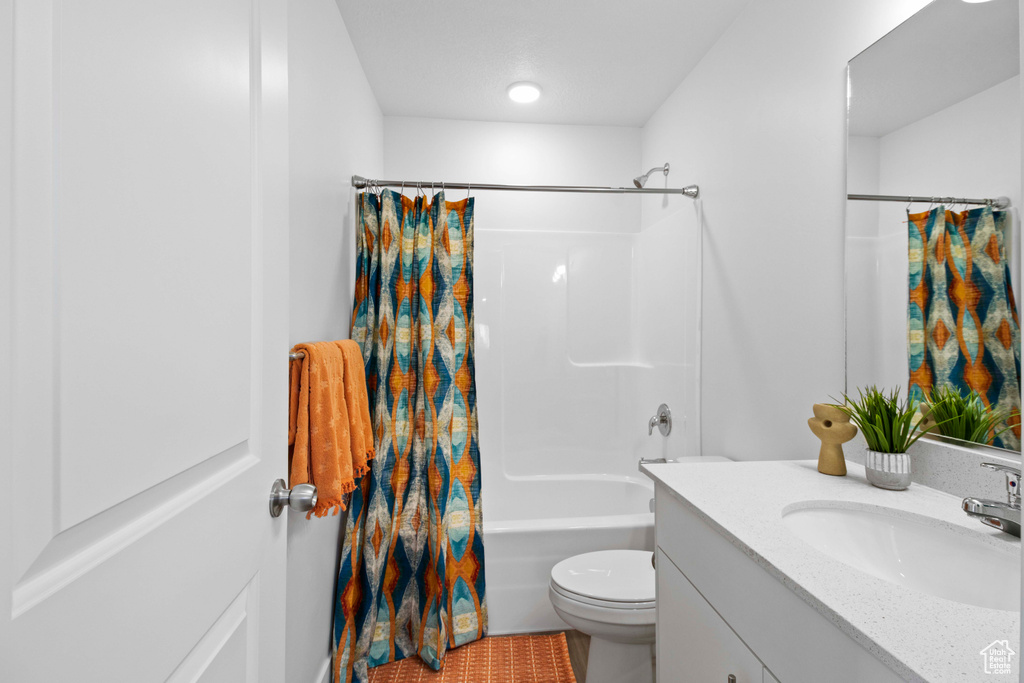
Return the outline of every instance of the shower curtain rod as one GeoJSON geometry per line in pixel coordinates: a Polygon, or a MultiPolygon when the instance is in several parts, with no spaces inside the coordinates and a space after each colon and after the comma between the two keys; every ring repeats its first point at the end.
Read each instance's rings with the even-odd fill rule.
{"type": "Polygon", "coordinates": [[[379,187],[401,187],[411,189],[428,187],[446,189],[487,190],[545,192],[600,193],[623,194],[681,194],[696,199],[699,195],[699,186],[689,185],[682,188],[641,188],[581,186],[537,185],[519,185],[426,181],[408,181],[368,179],[354,174],[351,185],[356,188],[379,187]]]}
{"type": "Polygon", "coordinates": [[[1010,207],[1011,203],[1010,199],[1004,195],[993,199],[986,199],[942,197],[904,196],[860,194],[848,194],[848,200],[885,201],[911,203],[927,203],[958,204],[979,205],[990,206],[996,209],[1005,209],[1010,207]]]}

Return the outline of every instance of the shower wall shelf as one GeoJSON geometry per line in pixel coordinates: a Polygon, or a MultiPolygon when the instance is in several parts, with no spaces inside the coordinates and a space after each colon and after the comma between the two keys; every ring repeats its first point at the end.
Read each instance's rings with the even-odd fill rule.
{"type": "Polygon", "coordinates": [[[699,197],[699,186],[691,185],[680,188],[640,188],[560,185],[519,185],[434,181],[412,181],[368,179],[354,174],[352,178],[352,187],[370,189],[388,187],[431,189],[499,190],[505,191],[546,192],[624,194],[679,194],[694,198],[699,197]]]}

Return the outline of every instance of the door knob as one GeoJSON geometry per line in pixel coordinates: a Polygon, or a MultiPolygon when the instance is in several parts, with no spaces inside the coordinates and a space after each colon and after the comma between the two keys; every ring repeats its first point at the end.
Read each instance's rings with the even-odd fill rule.
{"type": "Polygon", "coordinates": [[[282,479],[278,479],[273,484],[269,500],[271,517],[279,517],[283,509],[287,506],[298,512],[305,512],[313,509],[317,501],[317,488],[310,484],[300,484],[289,490],[286,486],[286,482],[282,479]]]}

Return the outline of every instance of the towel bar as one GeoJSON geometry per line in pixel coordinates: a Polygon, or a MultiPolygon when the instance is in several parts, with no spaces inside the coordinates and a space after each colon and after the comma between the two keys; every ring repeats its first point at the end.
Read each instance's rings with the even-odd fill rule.
{"type": "Polygon", "coordinates": [[[289,361],[299,360],[305,358],[304,352],[301,351],[297,352],[289,352],[289,361]]]}

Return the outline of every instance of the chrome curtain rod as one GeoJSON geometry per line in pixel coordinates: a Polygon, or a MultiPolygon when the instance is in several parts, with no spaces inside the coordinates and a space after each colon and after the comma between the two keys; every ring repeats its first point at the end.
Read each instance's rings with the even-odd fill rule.
{"type": "Polygon", "coordinates": [[[405,181],[368,179],[354,174],[351,185],[356,188],[390,187],[417,188],[423,189],[428,187],[445,189],[488,190],[542,192],[600,193],[621,194],[680,194],[693,198],[699,197],[699,186],[689,185],[682,188],[641,188],[582,186],[534,185],[518,185],[425,181],[405,181]]]}
{"type": "Polygon", "coordinates": [[[1007,209],[1011,204],[1010,198],[1003,196],[992,199],[963,198],[949,197],[900,196],[889,195],[848,194],[848,200],[883,201],[910,203],[962,204],[991,206],[996,209],[1007,209]]]}

